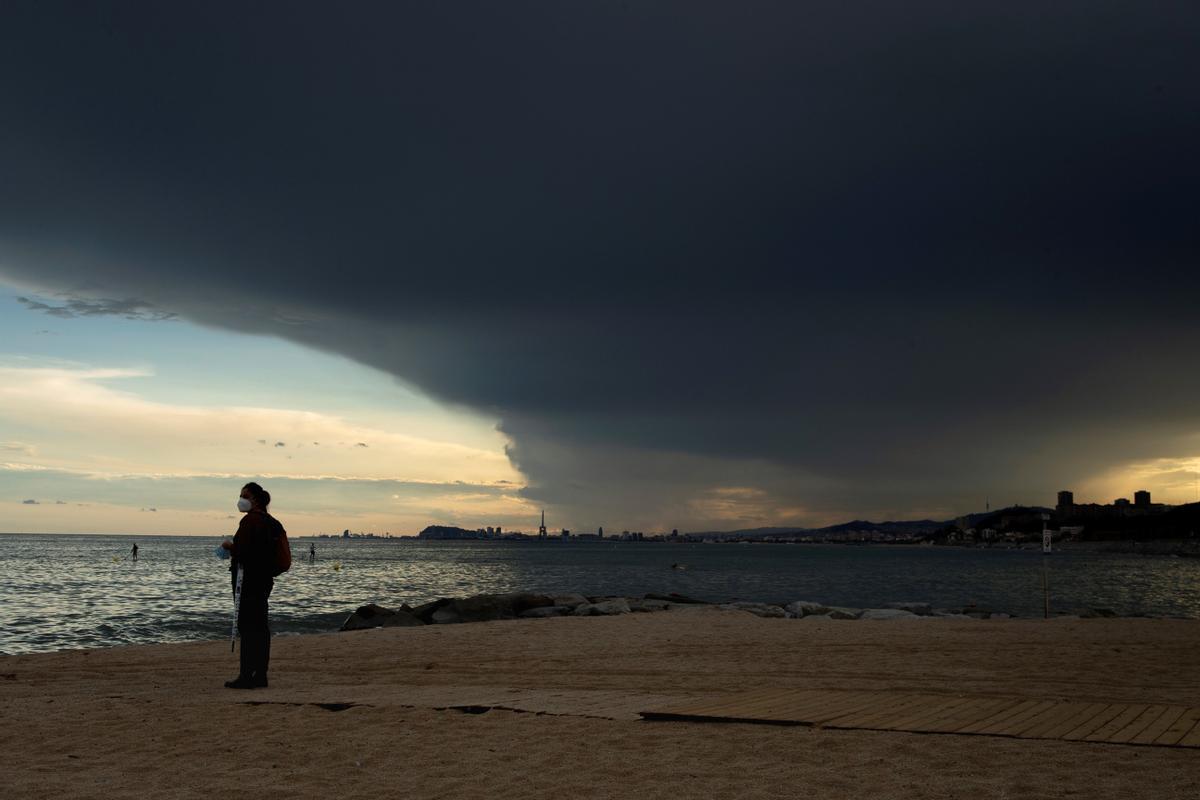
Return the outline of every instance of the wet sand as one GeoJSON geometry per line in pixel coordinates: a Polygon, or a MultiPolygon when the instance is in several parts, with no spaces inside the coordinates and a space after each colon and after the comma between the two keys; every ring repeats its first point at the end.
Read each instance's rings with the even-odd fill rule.
{"type": "Polygon", "coordinates": [[[698,609],[615,617],[567,618],[392,629],[274,639],[271,688],[246,692],[222,688],[238,666],[227,641],[0,657],[1,742],[7,767],[0,775],[0,798],[230,797],[264,792],[276,797],[551,798],[596,797],[1128,798],[1194,798],[1200,794],[1200,750],[1034,740],[745,725],[639,721],[635,711],[671,700],[779,686],[1200,705],[1200,621],[1139,619],[842,621],[761,619],[743,612],[698,609]],[[466,713],[449,707],[475,704],[526,709],[466,713]]]}

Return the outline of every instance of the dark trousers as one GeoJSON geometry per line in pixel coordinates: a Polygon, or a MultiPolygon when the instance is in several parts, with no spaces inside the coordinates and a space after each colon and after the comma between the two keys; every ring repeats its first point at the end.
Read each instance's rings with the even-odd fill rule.
{"type": "Polygon", "coordinates": [[[268,622],[268,599],[273,587],[273,581],[269,581],[265,584],[244,582],[238,616],[238,628],[241,638],[240,665],[240,675],[244,677],[256,676],[265,678],[269,667],[271,634],[268,622]]]}

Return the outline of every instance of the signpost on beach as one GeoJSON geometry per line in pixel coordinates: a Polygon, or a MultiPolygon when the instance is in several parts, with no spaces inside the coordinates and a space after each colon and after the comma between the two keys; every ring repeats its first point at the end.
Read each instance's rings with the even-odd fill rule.
{"type": "Polygon", "coordinates": [[[1048,514],[1042,513],[1043,525],[1043,545],[1042,576],[1044,607],[1044,618],[1049,618],[1048,573],[1047,563],[1045,556],[1051,552],[1051,533],[1046,524],[1049,518],[1048,514]]]}

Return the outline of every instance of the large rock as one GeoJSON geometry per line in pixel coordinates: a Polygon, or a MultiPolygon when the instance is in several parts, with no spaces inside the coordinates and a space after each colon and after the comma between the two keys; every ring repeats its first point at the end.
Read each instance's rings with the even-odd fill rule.
{"type": "Polygon", "coordinates": [[[718,607],[725,610],[738,610],[745,611],[764,618],[787,618],[787,613],[783,607],[771,604],[742,601],[738,601],[730,603],[723,604],[718,607]]]}
{"type": "Polygon", "coordinates": [[[864,611],[859,618],[863,620],[873,620],[910,619],[915,619],[917,615],[909,611],[898,609],[884,608],[886,609],[868,609],[864,611]]]}
{"type": "Polygon", "coordinates": [[[661,600],[652,600],[629,598],[627,601],[631,611],[637,613],[664,611],[670,608],[672,604],[661,600]]]}
{"type": "Polygon", "coordinates": [[[651,593],[644,594],[644,599],[649,600],[662,600],[674,604],[690,604],[705,605],[710,604],[706,601],[694,599],[687,596],[675,593],[671,593],[666,595],[651,593]]]}
{"type": "Polygon", "coordinates": [[[428,624],[432,624],[432,615],[439,609],[451,602],[450,598],[442,598],[420,605],[408,612],[428,624]]]}
{"type": "Polygon", "coordinates": [[[575,608],[572,613],[576,616],[587,616],[616,615],[630,613],[631,609],[627,601],[619,598],[595,603],[589,603],[581,605],[575,608]]]}
{"type": "Polygon", "coordinates": [[[863,613],[861,609],[846,607],[830,607],[828,614],[829,618],[837,620],[856,620],[860,618],[863,613]]]}
{"type": "Polygon", "coordinates": [[[587,598],[579,594],[564,594],[560,595],[553,595],[551,598],[555,606],[564,606],[572,608],[582,605],[589,602],[587,598]]]}
{"type": "Polygon", "coordinates": [[[824,616],[830,612],[830,608],[822,604],[810,601],[799,600],[788,604],[784,608],[788,615],[795,618],[799,618],[812,615],[824,616]]]}
{"type": "Polygon", "coordinates": [[[551,597],[523,593],[498,595],[486,594],[463,598],[452,599],[434,610],[431,616],[431,621],[436,624],[449,624],[486,621],[515,618],[523,612],[532,608],[545,607],[555,605],[551,597]]]}
{"type": "Polygon", "coordinates": [[[973,618],[955,611],[939,609],[932,612],[931,616],[938,618],[971,619],[973,618]]]}
{"type": "Polygon", "coordinates": [[[542,606],[526,609],[517,615],[521,618],[545,618],[569,615],[573,609],[571,606],[561,605],[554,605],[550,606],[542,606]]]}
{"type": "Polygon", "coordinates": [[[421,619],[406,611],[389,609],[372,603],[360,607],[350,614],[341,627],[340,631],[348,631],[387,627],[419,626],[426,624],[421,619]]]}
{"type": "Polygon", "coordinates": [[[919,616],[929,616],[932,612],[932,608],[929,603],[915,602],[893,602],[885,604],[885,609],[890,609],[903,610],[919,616]]]}

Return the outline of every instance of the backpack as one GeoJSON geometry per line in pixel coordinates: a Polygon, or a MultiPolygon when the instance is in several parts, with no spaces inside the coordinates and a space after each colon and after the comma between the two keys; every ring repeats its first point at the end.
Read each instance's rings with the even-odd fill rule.
{"type": "Polygon", "coordinates": [[[271,535],[271,549],[273,560],[272,577],[275,577],[289,570],[292,563],[292,558],[290,546],[286,532],[282,525],[272,518],[277,530],[271,535]]]}

